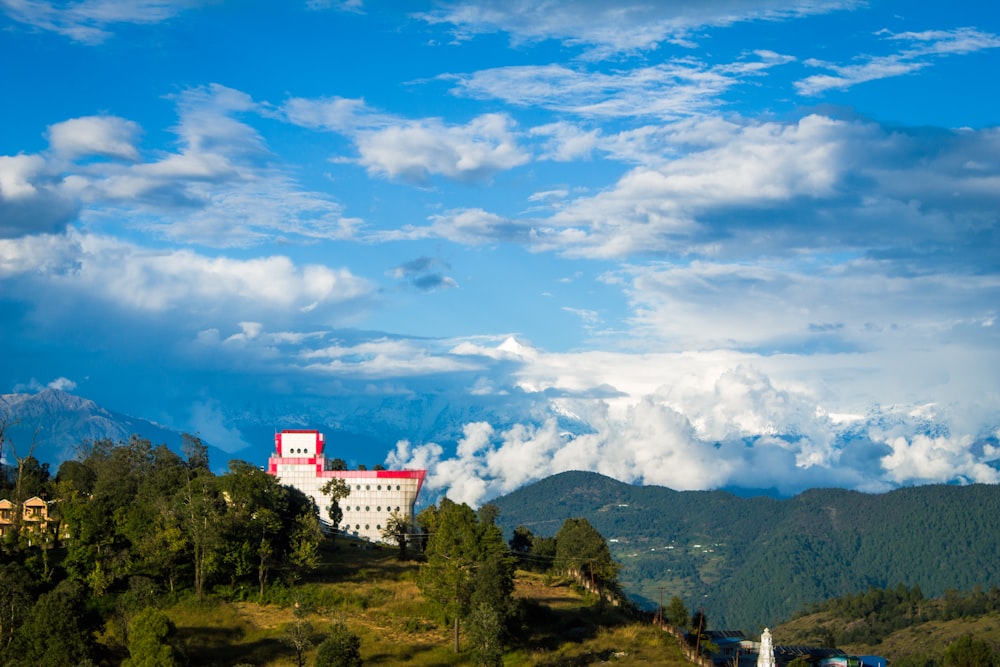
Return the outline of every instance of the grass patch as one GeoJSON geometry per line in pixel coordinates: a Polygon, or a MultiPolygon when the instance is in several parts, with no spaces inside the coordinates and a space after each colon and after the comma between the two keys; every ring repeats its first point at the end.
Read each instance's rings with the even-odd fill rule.
{"type": "MultiPolygon", "coordinates": [[[[349,547],[346,540],[338,540],[338,550],[326,553],[320,571],[297,586],[272,586],[266,596],[267,603],[226,599],[223,591],[199,604],[193,597],[180,600],[165,610],[178,629],[176,643],[191,663],[207,667],[247,664],[257,667],[283,667],[295,665],[295,651],[284,640],[285,627],[296,619],[295,604],[314,630],[313,645],[306,653],[306,664],[313,663],[315,652],[331,622],[342,621],[361,639],[361,653],[366,665],[429,667],[455,667],[474,664],[469,652],[453,653],[450,627],[444,627],[415,585],[416,561],[398,561],[395,549],[349,547]]],[[[596,605],[596,599],[579,591],[566,580],[519,571],[514,596],[522,602],[522,628],[505,657],[505,667],[565,667],[603,663],[619,665],[660,664],[685,664],[674,640],[651,627],[633,623],[613,607],[596,605]]]]}

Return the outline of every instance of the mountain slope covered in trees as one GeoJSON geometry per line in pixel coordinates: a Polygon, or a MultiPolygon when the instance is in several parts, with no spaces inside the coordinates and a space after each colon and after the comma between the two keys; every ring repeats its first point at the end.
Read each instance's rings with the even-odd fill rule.
{"type": "Polygon", "coordinates": [[[909,487],[882,494],[867,494],[837,489],[816,489],[785,500],[762,497],[740,498],[722,491],[675,491],[661,487],[634,487],[594,473],[567,471],[494,500],[500,511],[498,522],[508,533],[521,524],[537,535],[552,535],[567,517],[586,517],[609,541],[622,567],[619,579],[626,593],[650,606],[679,594],[692,608],[704,608],[713,626],[752,630],[778,622],[810,604],[873,587],[918,586],[927,596],[994,585],[1000,573],[1000,485],[909,487]]]}

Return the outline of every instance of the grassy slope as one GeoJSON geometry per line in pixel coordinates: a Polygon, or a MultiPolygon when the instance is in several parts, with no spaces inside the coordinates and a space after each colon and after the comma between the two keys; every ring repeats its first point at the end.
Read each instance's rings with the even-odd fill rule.
{"type": "MultiPolygon", "coordinates": [[[[837,647],[852,655],[880,655],[892,661],[911,655],[921,655],[940,658],[945,647],[957,638],[968,634],[988,642],[995,646],[1000,646],[1000,614],[991,614],[975,618],[925,622],[893,632],[877,644],[844,644],[837,647]]],[[[835,619],[827,611],[798,617],[771,630],[776,644],[793,645],[822,645],[823,629],[828,628],[836,632],[845,626],[844,621],[835,619]]]]}
{"type": "MultiPolygon", "coordinates": [[[[452,653],[450,630],[441,626],[432,609],[425,604],[414,582],[418,564],[397,562],[393,549],[363,550],[344,546],[340,548],[312,582],[305,583],[297,596],[310,610],[306,617],[316,630],[313,648],[307,652],[305,664],[311,665],[322,633],[331,620],[341,619],[360,637],[362,656],[366,665],[456,666],[473,664],[469,653],[452,653]]],[[[653,628],[626,620],[614,610],[598,611],[590,600],[564,582],[551,581],[538,575],[518,572],[516,596],[530,600],[526,636],[504,656],[507,667],[564,667],[612,662],[617,665],[686,665],[673,638],[657,633],[653,628]]],[[[178,628],[177,639],[193,665],[230,667],[242,663],[263,667],[296,665],[294,651],[282,641],[284,627],[295,619],[292,605],[231,603],[214,600],[199,604],[189,600],[166,610],[178,628]]]]}

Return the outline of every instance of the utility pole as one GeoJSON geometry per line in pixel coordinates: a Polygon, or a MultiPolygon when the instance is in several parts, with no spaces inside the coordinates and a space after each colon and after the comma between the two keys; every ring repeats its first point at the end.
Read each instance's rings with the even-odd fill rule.
{"type": "Polygon", "coordinates": [[[660,585],[659,590],[659,605],[657,617],[658,619],[658,627],[662,632],[663,626],[663,597],[664,587],[660,585]]]}
{"type": "Polygon", "coordinates": [[[704,613],[703,609],[699,609],[699,621],[696,640],[696,656],[700,656],[700,643],[702,631],[702,627],[704,619],[704,613]]]}

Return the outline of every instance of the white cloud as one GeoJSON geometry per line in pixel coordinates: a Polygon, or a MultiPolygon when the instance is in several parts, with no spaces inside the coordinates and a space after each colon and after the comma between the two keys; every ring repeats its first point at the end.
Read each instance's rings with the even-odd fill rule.
{"type": "Polygon", "coordinates": [[[344,134],[354,142],[359,155],[354,161],[367,169],[369,174],[423,185],[434,175],[465,182],[489,180],[494,174],[526,163],[530,157],[519,145],[514,121],[509,115],[498,113],[481,114],[464,124],[448,124],[438,118],[408,119],[381,113],[367,106],[363,100],[338,98],[309,99],[293,98],[282,106],[281,115],[290,122],[305,127],[344,134]]]}
{"type": "Polygon", "coordinates": [[[795,87],[800,94],[814,96],[831,89],[843,90],[865,82],[909,74],[932,65],[934,58],[972,53],[981,50],[1000,47],[1000,36],[966,27],[948,31],[907,32],[896,34],[882,30],[883,39],[904,43],[910,46],[896,53],[883,56],[866,55],[858,58],[859,63],[847,65],[839,65],[816,59],[805,60],[805,65],[830,70],[833,74],[813,75],[795,83],[795,87]]]}
{"type": "Polygon", "coordinates": [[[191,404],[189,422],[191,430],[200,438],[229,453],[233,453],[250,447],[237,427],[228,425],[220,402],[213,399],[206,399],[191,404]]]}
{"type": "Polygon", "coordinates": [[[37,155],[25,155],[7,156],[0,155],[0,239],[16,237],[25,234],[53,232],[61,229],[76,215],[78,204],[61,178],[50,170],[44,157],[37,155]]]}
{"type": "MultiPolygon", "coordinates": [[[[996,130],[963,130],[924,136],[917,132],[888,131],[874,124],[812,115],[793,123],[741,123],[716,119],[668,124],[655,133],[657,143],[665,147],[658,160],[633,168],[605,191],[568,201],[549,217],[518,221],[521,227],[530,227],[532,248],[591,258],[619,258],[650,255],[698,257],[757,258],[790,251],[809,254],[877,248],[896,249],[890,256],[903,263],[922,242],[951,244],[958,230],[972,231],[989,224],[1000,182],[1000,165],[986,155],[999,142],[996,130]]],[[[950,262],[949,254],[921,260],[950,262]]],[[[640,158],[643,153],[631,147],[632,157],[640,158]]]]}
{"type": "Polygon", "coordinates": [[[361,132],[355,137],[360,152],[359,163],[367,168],[369,173],[419,183],[427,181],[431,176],[438,175],[461,181],[487,180],[496,172],[516,167],[528,161],[528,155],[518,147],[511,119],[503,114],[487,114],[478,117],[463,126],[449,126],[436,119],[427,119],[381,129],[361,132]]]}
{"type": "Polygon", "coordinates": [[[512,66],[478,71],[469,75],[450,75],[443,77],[457,81],[453,93],[481,99],[500,99],[519,106],[541,107],[559,112],[594,118],[626,118],[646,116],[677,118],[705,112],[717,106],[723,93],[746,77],[759,75],[765,69],[788,62],[790,58],[767,52],[756,52],[756,60],[711,66],[691,59],[680,59],[661,65],[607,73],[559,65],[537,66],[512,66]]]}
{"type": "Polygon", "coordinates": [[[528,240],[531,229],[522,223],[493,214],[480,209],[464,209],[431,216],[431,225],[425,226],[405,225],[396,230],[373,233],[370,237],[384,241],[413,240],[429,238],[443,238],[458,243],[473,245],[494,243],[499,241],[522,242],[528,240]]]}
{"type": "Polygon", "coordinates": [[[281,114],[291,123],[305,127],[350,134],[362,129],[381,128],[399,121],[394,117],[381,114],[367,105],[364,100],[337,97],[319,98],[321,99],[291,98],[281,106],[281,114]]]}
{"type": "Polygon", "coordinates": [[[71,392],[75,390],[77,386],[77,383],[65,377],[60,377],[45,385],[49,388],[67,392],[71,392]]]}
{"type": "MultiPolygon", "coordinates": [[[[872,414],[870,420],[845,422],[831,418],[821,407],[817,393],[806,390],[789,376],[779,382],[756,366],[771,364],[767,357],[712,355],[615,355],[613,361],[592,354],[540,355],[527,361],[520,370],[523,390],[539,392],[609,381],[627,393],[614,400],[571,397],[553,399],[557,412],[583,419],[591,431],[573,434],[562,430],[554,418],[538,423],[517,423],[500,431],[486,423],[468,423],[452,454],[436,442],[414,447],[408,442],[399,443],[387,462],[393,466],[427,468],[427,490],[475,505],[539,479],[566,470],[592,470],[629,483],[655,484],[681,490],[717,488],[730,485],[758,488],[774,487],[791,494],[812,486],[831,485],[873,492],[887,490],[902,484],[961,480],[996,483],[1000,474],[986,463],[996,454],[988,446],[979,451],[972,433],[937,438],[925,435],[925,415],[888,408],[872,414]]],[[[943,411],[929,423],[960,425],[943,411]]]]}
{"type": "Polygon", "coordinates": [[[131,120],[109,116],[78,117],[49,126],[50,152],[40,155],[0,156],[0,237],[60,230],[77,216],[92,229],[130,228],[151,231],[163,239],[219,247],[247,247],[274,240],[351,239],[361,225],[360,219],[345,216],[343,207],[327,194],[305,190],[281,165],[273,165],[265,141],[255,128],[235,116],[259,114],[263,109],[244,93],[215,84],[182,92],[175,97],[180,118],[175,129],[182,143],[177,153],[159,153],[149,160],[140,154],[135,142],[141,128],[131,120]],[[110,158],[106,161],[87,160],[95,155],[110,158]]]}
{"type": "Polygon", "coordinates": [[[691,36],[696,29],[712,26],[727,26],[741,21],[776,20],[852,8],[860,4],[854,0],[761,0],[751,3],[728,0],[684,0],[668,3],[646,3],[630,2],[611,5],[600,0],[580,0],[552,3],[535,0],[476,0],[451,3],[419,17],[429,22],[453,25],[459,38],[500,31],[509,33],[513,42],[531,42],[552,39],[561,41],[568,45],[589,47],[589,56],[596,59],[614,52],[652,50],[665,41],[689,45],[691,36]]]}
{"type": "Polygon", "coordinates": [[[1000,483],[1000,472],[988,465],[971,451],[972,438],[966,435],[958,437],[931,437],[921,433],[909,437],[899,436],[885,440],[893,451],[882,459],[882,464],[893,482],[903,484],[944,483],[958,478],[964,478],[967,482],[1000,483]]]}
{"type": "Polygon", "coordinates": [[[199,4],[194,0],[82,0],[70,3],[56,3],[45,0],[0,0],[0,8],[12,19],[40,29],[52,31],[84,44],[100,44],[112,35],[110,29],[118,24],[142,24],[159,23],[175,16],[187,8],[199,4]]]}
{"type": "Polygon", "coordinates": [[[381,378],[406,377],[476,370],[481,368],[481,364],[455,356],[440,353],[414,340],[385,338],[354,344],[336,344],[300,352],[299,357],[307,370],[340,377],[358,377],[381,378]]]}
{"type": "Polygon", "coordinates": [[[370,298],[373,286],[347,270],[313,264],[298,266],[286,256],[271,256],[244,260],[201,255],[187,250],[153,250],[108,237],[70,232],[63,236],[36,236],[0,242],[0,277],[26,282],[29,290],[79,299],[93,299],[135,313],[183,312],[192,323],[210,315],[228,312],[235,318],[253,321],[255,316],[281,314],[285,317],[310,305],[318,306],[317,314],[334,315],[338,305],[370,298]]]}
{"type": "Polygon", "coordinates": [[[48,129],[48,137],[51,148],[61,157],[68,159],[94,155],[127,160],[138,160],[139,154],[134,142],[142,129],[134,121],[112,116],[89,116],[72,119],[51,125],[48,129]]]}

